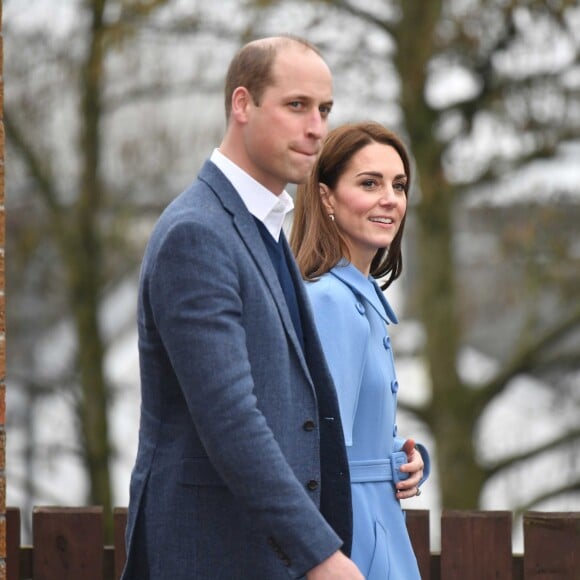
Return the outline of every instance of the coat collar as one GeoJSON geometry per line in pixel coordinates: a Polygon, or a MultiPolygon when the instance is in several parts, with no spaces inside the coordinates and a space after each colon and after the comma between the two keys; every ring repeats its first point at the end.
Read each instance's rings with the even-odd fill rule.
{"type": "Polygon", "coordinates": [[[397,324],[398,320],[395,314],[375,280],[371,277],[366,277],[353,265],[345,260],[342,260],[338,265],[331,269],[330,273],[346,285],[358,296],[362,296],[373,308],[387,324],[392,323],[397,324]]]}

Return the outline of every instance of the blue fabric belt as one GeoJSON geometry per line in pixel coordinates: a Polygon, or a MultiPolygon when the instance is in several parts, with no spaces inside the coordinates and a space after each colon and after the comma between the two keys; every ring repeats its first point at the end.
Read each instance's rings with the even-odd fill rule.
{"type": "Polygon", "coordinates": [[[384,481],[393,481],[397,482],[407,478],[410,474],[401,472],[399,469],[402,464],[406,463],[407,459],[405,452],[402,451],[391,454],[391,458],[383,459],[356,461],[349,462],[349,466],[351,483],[377,482],[384,481]]]}

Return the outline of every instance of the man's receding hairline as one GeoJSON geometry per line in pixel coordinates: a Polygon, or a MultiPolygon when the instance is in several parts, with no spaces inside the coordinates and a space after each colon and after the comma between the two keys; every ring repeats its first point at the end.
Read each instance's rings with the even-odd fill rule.
{"type": "Polygon", "coordinates": [[[282,36],[267,37],[254,40],[248,43],[247,46],[253,46],[273,49],[277,51],[282,48],[291,47],[301,48],[306,51],[311,51],[320,56],[318,49],[313,45],[297,37],[281,35],[282,36]]]}

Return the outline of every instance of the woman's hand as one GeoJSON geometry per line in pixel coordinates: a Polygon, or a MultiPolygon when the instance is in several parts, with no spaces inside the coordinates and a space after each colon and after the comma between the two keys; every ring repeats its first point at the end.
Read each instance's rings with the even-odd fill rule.
{"type": "Polygon", "coordinates": [[[407,439],[404,444],[402,450],[407,454],[407,463],[400,467],[401,471],[410,474],[408,478],[396,484],[397,490],[396,495],[398,499],[405,499],[420,495],[420,491],[418,485],[422,478],[424,465],[423,459],[419,450],[415,447],[415,443],[413,439],[407,439]]]}

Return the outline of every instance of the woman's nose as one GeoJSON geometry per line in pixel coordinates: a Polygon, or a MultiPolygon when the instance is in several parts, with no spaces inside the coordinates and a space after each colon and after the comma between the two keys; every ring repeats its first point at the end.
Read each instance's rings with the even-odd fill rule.
{"type": "Polygon", "coordinates": [[[393,205],[396,201],[396,196],[393,187],[390,185],[386,185],[381,195],[380,199],[380,203],[384,205],[393,205]]]}

